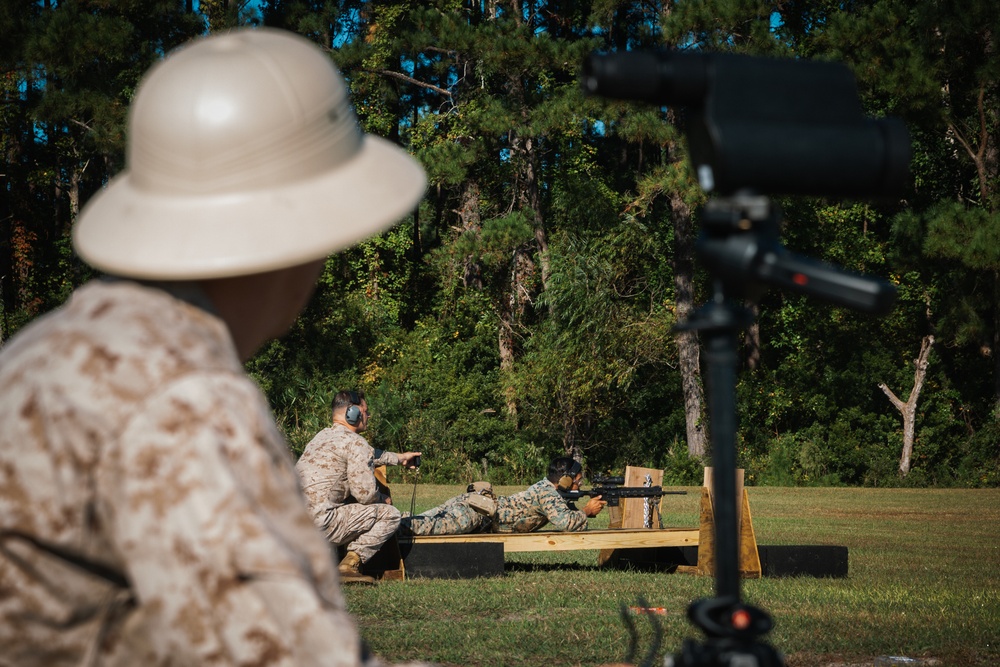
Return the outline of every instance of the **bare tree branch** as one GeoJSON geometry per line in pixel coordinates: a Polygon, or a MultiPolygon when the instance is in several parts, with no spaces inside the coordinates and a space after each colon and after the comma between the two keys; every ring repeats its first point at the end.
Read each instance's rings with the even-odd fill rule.
{"type": "Polygon", "coordinates": [[[980,87],[977,104],[980,125],[979,130],[979,143],[978,150],[974,148],[954,123],[949,122],[948,127],[973,161],[979,178],[980,192],[984,202],[987,200],[989,191],[987,180],[986,167],[984,158],[988,143],[989,133],[984,104],[985,87],[980,87]]]}
{"type": "Polygon", "coordinates": [[[433,90],[447,97],[451,97],[452,93],[446,89],[424,82],[418,80],[398,72],[383,69],[373,72],[388,77],[398,79],[417,86],[433,90]]]}
{"type": "Polygon", "coordinates": [[[430,46],[424,46],[423,50],[431,52],[444,54],[449,55],[456,55],[457,51],[453,49],[445,49],[440,47],[430,46]]]}
{"type": "Polygon", "coordinates": [[[878,385],[897,409],[901,412],[903,419],[903,446],[899,468],[901,476],[905,477],[910,469],[915,433],[915,424],[917,401],[924,382],[928,365],[928,358],[930,350],[934,342],[934,335],[928,335],[923,338],[918,358],[914,360],[915,370],[913,387],[908,398],[905,402],[900,399],[882,382],[878,385]]]}

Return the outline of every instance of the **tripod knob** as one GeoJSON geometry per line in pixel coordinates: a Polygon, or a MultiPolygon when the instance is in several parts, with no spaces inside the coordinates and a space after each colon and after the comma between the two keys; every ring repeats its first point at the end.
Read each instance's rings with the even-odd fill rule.
{"type": "Polygon", "coordinates": [[[710,598],[696,601],[689,606],[688,613],[690,620],[710,637],[750,640],[768,633],[773,627],[773,621],[767,613],[760,609],[729,598],[710,598]]]}

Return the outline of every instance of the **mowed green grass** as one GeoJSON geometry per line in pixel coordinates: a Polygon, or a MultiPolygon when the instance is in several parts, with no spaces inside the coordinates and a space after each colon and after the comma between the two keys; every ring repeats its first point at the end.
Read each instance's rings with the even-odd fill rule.
{"type": "MultiPolygon", "coordinates": [[[[787,665],[871,665],[880,655],[930,659],[943,666],[1000,665],[1000,490],[939,490],[753,487],[747,491],[759,545],[843,545],[849,548],[849,574],[846,579],[770,578],[743,581],[743,599],[770,612],[776,627],[767,639],[786,656],[787,665]]],[[[660,665],[664,654],[677,652],[684,637],[703,638],[685,617],[690,600],[714,595],[714,578],[694,575],[600,569],[595,551],[575,552],[508,554],[504,577],[463,580],[418,579],[345,589],[348,605],[372,651],[393,662],[422,659],[447,665],[492,666],[599,665],[623,660],[630,644],[628,630],[620,615],[621,605],[634,606],[641,599],[668,612],[656,618],[664,634],[654,664],[660,665]]],[[[666,526],[696,527],[700,489],[690,487],[686,496],[666,496],[662,513],[666,526]]],[[[418,485],[414,505],[418,512],[464,490],[458,486],[418,485]]],[[[639,658],[652,649],[654,634],[647,616],[636,619],[639,658]]],[[[393,490],[395,502],[404,512],[410,509],[413,485],[397,484],[393,490]]],[[[606,526],[606,513],[591,522],[593,529],[606,526]]],[[[523,487],[500,487],[500,493],[516,492],[523,487]]]]}

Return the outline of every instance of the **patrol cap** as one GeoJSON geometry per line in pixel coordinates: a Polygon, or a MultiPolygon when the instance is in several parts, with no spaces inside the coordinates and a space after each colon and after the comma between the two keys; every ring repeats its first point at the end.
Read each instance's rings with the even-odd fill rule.
{"type": "Polygon", "coordinates": [[[187,280],[245,275],[289,267],[320,259],[393,225],[417,205],[426,187],[426,175],[415,159],[387,140],[362,133],[349,100],[347,86],[328,54],[307,39],[283,30],[246,28],[197,39],[174,51],[149,70],[141,82],[129,111],[126,168],[85,205],[73,230],[74,248],[83,260],[107,273],[144,279],[187,280]]]}

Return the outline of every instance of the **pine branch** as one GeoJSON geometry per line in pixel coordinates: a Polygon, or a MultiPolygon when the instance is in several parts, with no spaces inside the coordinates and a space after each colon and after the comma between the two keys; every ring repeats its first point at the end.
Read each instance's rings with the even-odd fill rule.
{"type": "MultiPolygon", "coordinates": [[[[383,69],[374,71],[373,72],[390,78],[394,78],[421,87],[433,90],[447,97],[451,97],[452,93],[446,89],[424,82],[418,80],[398,72],[383,69]]],[[[373,70],[366,70],[371,72],[373,70]]]]}

